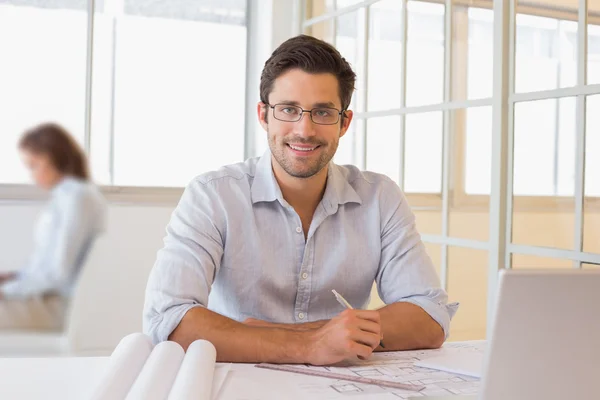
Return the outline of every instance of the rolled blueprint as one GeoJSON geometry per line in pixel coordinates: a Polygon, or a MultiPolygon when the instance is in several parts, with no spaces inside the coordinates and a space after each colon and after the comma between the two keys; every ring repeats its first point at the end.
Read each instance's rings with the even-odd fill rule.
{"type": "Polygon", "coordinates": [[[141,371],[127,395],[126,400],[165,400],[168,396],[179,370],[185,355],[183,348],[178,343],[171,341],[165,341],[157,345],[152,351],[141,371]]]}
{"type": "Polygon", "coordinates": [[[119,343],[113,352],[107,367],[96,387],[92,393],[91,400],[123,400],[126,396],[152,351],[153,347],[152,343],[149,337],[141,333],[135,333],[124,337],[119,343]]]}
{"type": "Polygon", "coordinates": [[[215,372],[216,354],[216,350],[213,344],[204,340],[196,340],[189,346],[172,388],[169,395],[168,400],[211,400],[213,387],[213,377],[215,372]]]}

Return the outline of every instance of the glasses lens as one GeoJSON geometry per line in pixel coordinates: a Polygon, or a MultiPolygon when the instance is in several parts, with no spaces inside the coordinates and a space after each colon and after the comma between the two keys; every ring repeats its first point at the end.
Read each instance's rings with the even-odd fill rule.
{"type": "Polygon", "coordinates": [[[338,122],[339,115],[339,111],[337,109],[325,108],[312,109],[311,116],[314,122],[318,124],[334,124],[338,122]]]}
{"type": "Polygon", "coordinates": [[[284,121],[291,121],[289,122],[298,121],[301,117],[302,113],[302,109],[298,107],[289,105],[276,105],[274,108],[274,112],[275,118],[284,121]]]}

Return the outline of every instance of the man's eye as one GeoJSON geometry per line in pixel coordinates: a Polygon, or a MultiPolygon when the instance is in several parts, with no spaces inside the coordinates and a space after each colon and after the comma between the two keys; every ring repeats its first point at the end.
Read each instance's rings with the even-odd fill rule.
{"type": "Polygon", "coordinates": [[[286,108],[282,108],[281,111],[287,114],[297,114],[297,109],[292,107],[284,107],[286,108]]]}
{"type": "Polygon", "coordinates": [[[321,110],[316,110],[316,115],[320,117],[328,117],[332,115],[332,113],[328,110],[324,110],[319,109],[321,110]]]}

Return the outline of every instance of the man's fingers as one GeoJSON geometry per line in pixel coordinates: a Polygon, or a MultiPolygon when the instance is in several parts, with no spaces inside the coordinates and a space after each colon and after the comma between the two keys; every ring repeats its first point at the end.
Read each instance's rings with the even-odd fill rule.
{"type": "Polygon", "coordinates": [[[379,346],[380,339],[380,335],[367,332],[363,331],[355,331],[350,338],[353,341],[359,344],[365,345],[373,350],[379,346]]]}
{"type": "Polygon", "coordinates": [[[357,316],[356,317],[364,320],[368,320],[376,323],[380,323],[380,314],[378,311],[374,310],[354,310],[354,316],[357,316]]]}
{"type": "Polygon", "coordinates": [[[358,343],[354,342],[352,346],[351,351],[352,351],[352,355],[357,357],[361,359],[366,359],[370,357],[373,351],[374,350],[370,347],[363,344],[358,343]]]}
{"type": "Polygon", "coordinates": [[[367,320],[362,320],[362,319],[358,321],[358,328],[363,331],[375,334],[381,336],[381,325],[375,322],[367,320]]]}

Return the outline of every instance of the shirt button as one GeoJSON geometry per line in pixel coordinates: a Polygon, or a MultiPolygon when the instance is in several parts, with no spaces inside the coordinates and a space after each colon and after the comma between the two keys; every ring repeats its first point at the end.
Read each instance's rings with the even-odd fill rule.
{"type": "Polygon", "coordinates": [[[302,320],[303,318],[304,320],[305,314],[301,312],[301,313],[298,314],[298,318],[302,320]]]}
{"type": "Polygon", "coordinates": [[[296,230],[297,233],[301,233],[302,232],[302,228],[301,227],[297,227],[296,230]]]}
{"type": "Polygon", "coordinates": [[[302,278],[303,279],[307,279],[308,275],[306,272],[301,274],[302,278]]]}

